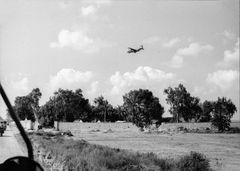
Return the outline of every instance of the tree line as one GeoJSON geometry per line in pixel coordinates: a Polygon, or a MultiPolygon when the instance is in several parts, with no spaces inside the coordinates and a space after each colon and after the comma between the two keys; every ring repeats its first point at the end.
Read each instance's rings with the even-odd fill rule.
{"type": "MultiPolygon", "coordinates": [[[[39,106],[39,101],[42,95],[42,94],[39,88],[35,88],[27,96],[19,96],[15,98],[14,104],[13,108],[20,120],[29,119],[33,121],[37,120],[43,127],[51,127],[54,125],[54,121],[59,121],[72,122],[76,120],[81,120],[84,122],[94,122],[98,121],[107,122],[114,122],[119,120],[131,122],[142,129],[149,126],[155,122],[157,126],[166,120],[162,116],[164,112],[164,108],[160,103],[159,98],[155,97],[151,91],[147,89],[132,90],[123,95],[123,104],[118,106],[113,106],[102,96],[96,97],[93,102],[93,104],[90,104],[89,100],[83,96],[83,93],[81,89],[74,90],[60,89],[54,93],[44,105],[39,106]]],[[[210,122],[220,130],[218,131],[223,131],[229,128],[232,116],[237,111],[236,107],[231,100],[225,97],[219,98],[215,101],[208,101],[200,102],[200,98],[192,96],[182,84],[179,84],[176,88],[169,87],[163,91],[166,96],[167,96],[166,101],[170,106],[169,112],[172,115],[171,122],[210,122]]]]}

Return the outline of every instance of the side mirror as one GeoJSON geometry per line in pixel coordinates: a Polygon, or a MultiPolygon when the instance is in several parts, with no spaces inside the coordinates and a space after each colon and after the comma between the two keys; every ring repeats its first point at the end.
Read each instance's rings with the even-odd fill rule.
{"type": "Polygon", "coordinates": [[[24,171],[44,171],[44,170],[36,161],[32,160],[29,158],[21,156],[16,156],[18,157],[15,157],[8,159],[4,162],[0,168],[3,167],[5,168],[2,170],[9,171],[21,171],[19,170],[24,171]]]}

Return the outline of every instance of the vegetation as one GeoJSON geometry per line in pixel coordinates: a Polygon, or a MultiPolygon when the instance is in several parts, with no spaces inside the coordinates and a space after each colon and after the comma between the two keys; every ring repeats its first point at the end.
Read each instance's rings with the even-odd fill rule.
{"type": "Polygon", "coordinates": [[[99,118],[99,120],[106,122],[108,117],[108,122],[110,119],[109,115],[110,116],[113,110],[113,108],[111,104],[106,100],[105,100],[103,96],[100,96],[94,99],[94,104],[93,109],[95,116],[98,116],[94,118],[97,118],[95,119],[99,118]]]}
{"type": "Polygon", "coordinates": [[[209,161],[205,156],[199,153],[195,152],[191,152],[190,155],[187,155],[181,158],[178,163],[178,168],[183,171],[203,171],[210,170],[210,166],[209,161]]]}
{"type": "Polygon", "coordinates": [[[198,119],[195,119],[199,122],[210,122],[211,118],[211,114],[214,108],[214,102],[208,101],[207,100],[205,101],[201,104],[200,105],[202,112],[198,114],[196,118],[198,119]]]}
{"type": "Polygon", "coordinates": [[[54,126],[54,122],[55,110],[54,103],[52,99],[50,99],[50,100],[46,102],[43,106],[41,106],[39,113],[40,113],[38,117],[39,117],[39,121],[40,125],[42,125],[44,127],[52,127],[54,126]]]}
{"type": "Polygon", "coordinates": [[[179,119],[182,118],[187,122],[197,117],[195,116],[202,111],[199,105],[200,99],[196,97],[192,97],[190,94],[182,84],[179,84],[178,87],[173,88],[169,87],[163,91],[165,92],[163,93],[167,94],[167,98],[166,100],[167,102],[170,106],[169,112],[172,114],[176,122],[179,122],[179,119]]]}
{"type": "Polygon", "coordinates": [[[80,89],[75,90],[75,92],[74,92],[71,90],[67,90],[59,89],[58,91],[54,92],[54,96],[52,97],[51,98],[53,105],[54,103],[55,120],[60,121],[58,120],[63,121],[72,122],[77,119],[81,119],[83,120],[87,119],[88,115],[91,111],[91,110],[88,99],[86,99],[83,97],[82,90],[80,89]]]}
{"type": "Polygon", "coordinates": [[[120,120],[131,122],[140,128],[141,130],[145,127],[147,127],[154,123],[159,125],[162,122],[181,122],[183,121],[188,122],[192,121],[199,122],[210,122],[211,120],[213,126],[217,127],[219,131],[224,131],[229,129],[232,116],[237,110],[235,106],[230,99],[228,101],[225,97],[220,98],[216,101],[205,101],[201,103],[199,97],[193,97],[181,83],[176,88],[169,87],[163,91],[167,96],[166,101],[171,106],[169,110],[173,117],[171,118],[161,118],[164,112],[164,108],[160,103],[158,98],[154,96],[152,92],[147,89],[131,90],[123,96],[123,105],[114,107],[102,96],[95,98],[92,105],[90,105],[89,100],[84,97],[81,89],[74,90],[76,91],[60,89],[54,93],[44,105],[39,106],[39,101],[42,95],[39,88],[35,88],[27,96],[19,96],[15,98],[14,106],[13,107],[17,114],[20,120],[29,119],[33,121],[38,120],[43,127],[53,127],[55,121],[61,121],[72,122],[76,120],[80,120],[88,122],[96,121],[113,122],[120,120]]]}
{"type": "Polygon", "coordinates": [[[20,120],[24,120],[26,119],[34,121],[37,119],[37,116],[39,112],[39,101],[42,95],[39,88],[34,88],[29,94],[25,96],[19,96],[15,98],[13,109],[14,109],[17,115],[20,120]]]}
{"type": "Polygon", "coordinates": [[[155,171],[164,170],[188,170],[188,166],[193,170],[203,170],[207,171],[210,170],[209,161],[201,154],[193,152],[189,155],[185,155],[179,159],[161,159],[157,157],[154,153],[135,153],[124,150],[116,149],[103,146],[90,144],[83,140],[75,141],[71,139],[65,139],[58,137],[52,138],[33,135],[30,136],[34,144],[38,144],[38,149],[43,149],[49,153],[44,155],[48,158],[55,164],[48,162],[43,163],[43,166],[47,168],[57,166],[59,169],[60,165],[66,170],[100,170],[108,171],[112,170],[116,171],[125,170],[134,170],[138,171],[145,170],[157,170],[155,171]]]}
{"type": "Polygon", "coordinates": [[[159,99],[156,97],[154,97],[152,92],[146,89],[141,89],[137,90],[133,90],[123,96],[123,107],[124,107],[127,114],[130,118],[130,121],[138,127],[142,128],[147,127],[152,124],[152,120],[157,120],[158,123],[161,123],[162,117],[163,112],[164,114],[164,109],[159,102],[159,99]]]}
{"type": "Polygon", "coordinates": [[[229,129],[230,127],[231,119],[233,115],[237,110],[235,105],[234,105],[230,99],[228,100],[224,97],[222,98],[218,98],[218,100],[214,103],[213,116],[211,120],[213,126],[217,127],[219,131],[223,132],[224,131],[229,129]]]}

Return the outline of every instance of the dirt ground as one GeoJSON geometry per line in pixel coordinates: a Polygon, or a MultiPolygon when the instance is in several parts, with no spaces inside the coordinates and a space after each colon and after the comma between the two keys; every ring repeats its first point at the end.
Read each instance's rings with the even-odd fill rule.
{"type": "MultiPolygon", "coordinates": [[[[202,134],[186,133],[166,134],[148,133],[140,132],[137,127],[136,127],[130,123],[61,123],[59,127],[63,130],[71,130],[75,138],[79,139],[84,139],[91,143],[97,144],[134,151],[143,152],[153,152],[160,157],[164,157],[175,158],[187,153],[191,151],[196,151],[202,153],[207,156],[210,160],[211,166],[214,170],[219,170],[238,171],[240,167],[240,134],[202,134]]],[[[234,126],[240,126],[239,123],[234,123],[234,126]]]]}

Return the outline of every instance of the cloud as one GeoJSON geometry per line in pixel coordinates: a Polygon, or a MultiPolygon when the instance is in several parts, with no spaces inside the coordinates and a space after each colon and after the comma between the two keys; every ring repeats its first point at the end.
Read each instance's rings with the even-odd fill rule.
{"type": "Polygon", "coordinates": [[[104,95],[105,91],[105,88],[109,93],[109,89],[107,89],[105,85],[101,85],[99,81],[97,79],[97,75],[91,71],[81,71],[70,68],[64,68],[60,70],[55,74],[50,76],[49,78],[49,82],[45,85],[44,92],[44,98],[43,96],[44,101],[48,100],[49,96],[52,96],[53,92],[57,91],[59,88],[72,90],[81,89],[85,98],[89,99],[91,101],[98,96],[103,95],[104,95]]]}
{"type": "Polygon", "coordinates": [[[22,79],[15,82],[12,82],[12,86],[14,90],[15,90],[17,94],[22,94],[20,95],[27,93],[29,90],[29,81],[27,77],[26,77],[22,78],[22,79]]]}
{"type": "Polygon", "coordinates": [[[240,64],[239,63],[239,38],[238,38],[234,48],[233,50],[225,50],[224,53],[224,57],[223,61],[219,62],[218,65],[218,66],[223,67],[230,67],[236,65],[240,64]]]}
{"type": "Polygon", "coordinates": [[[224,51],[224,61],[229,63],[230,62],[238,62],[239,60],[239,37],[236,43],[235,47],[233,51],[228,50],[224,51]]]}
{"type": "Polygon", "coordinates": [[[68,68],[64,69],[66,68],[62,69],[54,76],[51,76],[50,79],[50,84],[49,82],[50,87],[52,90],[56,90],[59,88],[69,88],[67,89],[81,88],[81,86],[87,83],[89,83],[93,76],[93,73],[90,71],[84,71],[86,72],[79,71],[72,69],[68,68]]]}
{"type": "Polygon", "coordinates": [[[119,73],[121,72],[116,72],[115,74],[110,77],[110,81],[113,87],[112,88],[111,93],[114,94],[119,94],[125,91],[130,88],[138,87],[139,88],[152,86],[150,85],[154,84],[159,83],[163,81],[170,80],[175,76],[173,73],[167,73],[158,69],[155,69],[150,67],[144,66],[146,67],[140,66],[133,72],[126,72],[123,74],[119,73]]]}
{"type": "Polygon", "coordinates": [[[103,6],[105,6],[111,4],[112,1],[110,0],[92,0],[94,1],[88,0],[90,1],[83,2],[89,5],[81,7],[81,10],[80,8],[82,16],[86,17],[87,16],[96,14],[99,9],[103,6]]]}
{"type": "Polygon", "coordinates": [[[172,58],[171,63],[170,61],[170,66],[174,68],[181,68],[183,65],[183,57],[179,55],[174,55],[172,58]]]}
{"type": "Polygon", "coordinates": [[[178,49],[177,53],[178,55],[187,56],[196,56],[201,53],[203,52],[207,52],[213,50],[213,47],[210,45],[201,45],[198,43],[191,43],[188,47],[184,48],[182,48],[178,49]]]}
{"type": "Polygon", "coordinates": [[[224,32],[222,34],[228,39],[234,39],[235,37],[234,33],[232,33],[232,32],[228,30],[224,30],[224,32]]]}
{"type": "Polygon", "coordinates": [[[81,12],[83,16],[87,16],[93,14],[97,11],[96,7],[92,5],[90,5],[86,7],[81,7],[81,12]]]}
{"type": "Polygon", "coordinates": [[[57,48],[68,47],[68,46],[79,49],[83,49],[87,47],[88,46],[93,43],[93,40],[90,38],[85,34],[81,31],[72,31],[66,30],[64,29],[60,31],[58,35],[58,42],[54,42],[50,43],[50,47],[55,48],[57,48]]]}
{"type": "Polygon", "coordinates": [[[185,48],[181,48],[177,50],[175,54],[172,58],[170,62],[167,64],[171,67],[175,68],[179,68],[183,67],[184,63],[184,58],[189,56],[193,56],[193,57],[197,56],[202,53],[206,53],[213,50],[213,46],[209,45],[201,45],[198,43],[191,43],[188,47],[185,48]]]}
{"type": "Polygon", "coordinates": [[[218,71],[208,74],[206,81],[211,85],[213,85],[220,88],[223,91],[225,91],[232,87],[232,86],[239,78],[239,71],[235,70],[218,70],[218,71]]]}
{"type": "Polygon", "coordinates": [[[79,50],[85,53],[91,53],[96,52],[100,50],[100,48],[107,47],[111,46],[110,43],[102,41],[103,40],[98,39],[94,39],[89,37],[85,32],[81,30],[75,31],[71,31],[64,29],[60,31],[58,35],[58,41],[56,42],[51,42],[50,45],[51,48],[61,48],[68,47],[77,50],[79,50]]]}
{"type": "Polygon", "coordinates": [[[179,38],[174,38],[166,42],[164,42],[162,46],[165,48],[170,48],[174,46],[181,41],[179,38]]]}
{"type": "Polygon", "coordinates": [[[88,94],[90,94],[94,95],[96,92],[97,94],[97,92],[99,88],[99,82],[97,81],[93,82],[92,82],[90,86],[90,90],[88,90],[88,94]]]}

